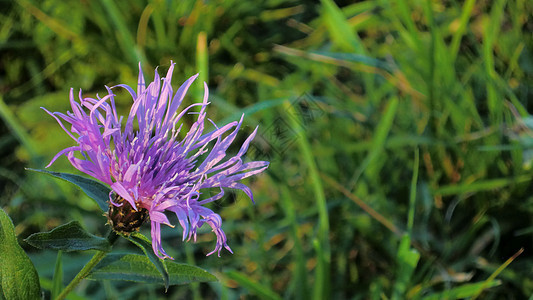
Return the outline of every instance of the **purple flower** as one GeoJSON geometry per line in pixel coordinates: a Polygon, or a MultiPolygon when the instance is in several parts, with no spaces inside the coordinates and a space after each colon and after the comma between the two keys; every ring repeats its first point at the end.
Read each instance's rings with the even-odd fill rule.
{"type": "Polygon", "coordinates": [[[156,69],[154,81],[146,87],[140,64],[137,91],[126,85],[120,85],[110,88],[106,87],[108,94],[101,98],[84,98],[79,90],[79,102],[75,100],[73,89],[69,92],[72,112],[62,113],[45,111],[57,120],[59,124],[78,145],[61,150],[53,159],[47,167],[64,154],[75,168],[109,185],[112,190],[109,196],[110,205],[108,218],[115,231],[127,234],[139,229],[145,219],[150,218],[153,251],[161,258],[170,258],[161,246],[161,224],[172,226],[164,212],[175,213],[183,230],[183,240],[192,238],[196,241],[197,230],[206,222],[217,236],[216,248],[209,255],[221,251],[223,246],[232,253],[221,225],[221,217],[210,209],[203,206],[224,196],[224,187],[242,190],[253,200],[251,189],[238,181],[264,171],[269,163],[265,161],[253,161],[244,163],[242,159],[258,128],[247,138],[235,156],[227,157],[226,153],[242,124],[243,118],[220,127],[208,120],[214,127],[213,131],[204,134],[205,111],[209,103],[207,86],[204,82],[204,97],[202,102],[193,104],[179,111],[180,106],[189,87],[198,75],[191,77],[174,93],[170,83],[175,63],[172,63],[165,78],[160,78],[156,69]],[[113,91],[117,87],[125,88],[134,99],[129,114],[122,128],[123,117],[117,115],[113,91]],[[196,114],[197,118],[183,138],[178,137],[183,125],[178,123],[185,114],[196,114]],[[217,187],[220,191],[214,196],[202,200],[202,190],[217,187]],[[70,131],[65,127],[61,120],[71,124],[70,131]],[[192,108],[197,106],[200,112],[191,112],[192,108]]]}

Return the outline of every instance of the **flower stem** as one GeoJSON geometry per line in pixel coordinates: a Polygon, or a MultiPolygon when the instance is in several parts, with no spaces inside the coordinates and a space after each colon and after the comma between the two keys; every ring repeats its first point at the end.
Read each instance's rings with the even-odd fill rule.
{"type": "MultiPolygon", "coordinates": [[[[91,259],[75,277],[58,296],[55,300],[61,300],[65,299],[68,295],[90,272],[106,255],[109,252],[103,251],[98,251],[91,259]]],[[[112,229],[107,238],[110,244],[113,245],[118,238],[118,236],[112,229]]]]}

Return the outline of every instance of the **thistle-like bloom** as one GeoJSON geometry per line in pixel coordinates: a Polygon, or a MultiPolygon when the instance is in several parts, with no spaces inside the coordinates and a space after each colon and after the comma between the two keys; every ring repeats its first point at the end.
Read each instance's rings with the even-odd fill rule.
{"type": "Polygon", "coordinates": [[[71,88],[70,95],[72,112],[62,113],[45,111],[57,120],[60,125],[78,145],[61,150],[53,159],[47,167],[64,154],[75,168],[109,185],[112,190],[109,196],[109,207],[108,218],[115,231],[125,234],[137,230],[148,216],[151,223],[152,246],[156,255],[162,258],[170,258],[161,245],[161,224],[172,226],[164,212],[175,213],[183,230],[183,240],[192,238],[196,241],[197,230],[206,222],[217,236],[216,248],[207,255],[221,251],[223,246],[232,253],[221,225],[222,221],[220,216],[204,205],[223,197],[225,188],[241,189],[253,200],[251,189],[239,181],[244,178],[264,171],[269,163],[265,161],[243,162],[243,157],[256,133],[258,128],[247,138],[235,156],[227,157],[226,151],[235,138],[244,118],[218,128],[209,118],[215,130],[204,134],[204,126],[208,101],[208,89],[204,82],[204,100],[178,111],[188,89],[197,76],[190,77],[174,94],[171,84],[174,63],[172,63],[165,78],[160,78],[156,69],[154,81],[146,87],[140,64],[137,91],[126,85],[118,85],[107,89],[108,96],[84,99],[80,90],[78,103],[71,88]],[[117,87],[126,89],[134,100],[123,128],[122,123],[123,117],[117,115],[113,91],[117,87]],[[183,138],[178,137],[184,124],[178,124],[185,114],[196,114],[197,118],[183,138]],[[202,200],[202,190],[216,188],[221,190],[214,196],[202,200]],[[72,124],[69,131],[62,121],[72,124]],[[193,112],[191,108],[199,106],[199,112],[193,112]]]}

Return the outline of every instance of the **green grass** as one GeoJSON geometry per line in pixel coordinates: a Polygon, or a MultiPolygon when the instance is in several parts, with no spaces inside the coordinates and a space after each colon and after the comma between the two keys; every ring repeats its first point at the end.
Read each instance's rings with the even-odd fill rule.
{"type": "MultiPolygon", "coordinates": [[[[165,248],[177,261],[194,263],[217,274],[221,282],[170,288],[166,295],[163,287],[119,282],[86,282],[76,290],[76,300],[118,297],[122,299],[207,298],[233,299],[247,297],[266,299],[457,299],[524,299],[533,294],[533,212],[531,154],[533,130],[530,119],[533,84],[533,5],[526,0],[466,1],[364,1],[346,6],[327,0],[315,4],[275,0],[258,3],[243,1],[52,1],[19,0],[5,3],[0,18],[0,154],[0,206],[8,212],[21,239],[36,231],[44,231],[76,219],[90,232],[103,235],[106,223],[94,204],[74,188],[24,171],[24,167],[42,169],[59,150],[73,144],[52,119],[38,108],[43,105],[54,111],[67,111],[69,88],[93,95],[119,83],[135,84],[139,60],[149,79],[156,65],[163,74],[172,60],[176,63],[175,86],[198,72],[211,92],[209,117],[219,124],[235,120],[245,113],[244,132],[260,126],[249,157],[272,161],[267,173],[249,181],[257,204],[253,205],[239,192],[211,207],[221,214],[233,255],[224,252],[221,258],[204,256],[212,249],[214,236],[206,228],[195,243],[184,245],[177,230],[164,230],[165,248]]],[[[57,292],[60,278],[65,286],[89,257],[63,252],[63,274],[54,274],[56,253],[41,252],[22,243],[35,263],[45,290],[57,292]]],[[[51,168],[56,171],[75,172],[62,158],[51,168]]],[[[195,82],[188,103],[201,97],[203,85],[195,82]]],[[[118,101],[119,110],[126,112],[130,100],[118,101]]],[[[123,251],[128,244],[117,244],[123,251]]]]}

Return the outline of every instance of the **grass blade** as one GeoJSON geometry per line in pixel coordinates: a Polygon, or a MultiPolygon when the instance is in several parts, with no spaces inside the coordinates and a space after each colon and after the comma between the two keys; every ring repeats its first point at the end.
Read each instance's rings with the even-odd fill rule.
{"type": "Polygon", "coordinates": [[[471,300],[474,300],[480,295],[482,291],[489,287],[491,287],[493,282],[495,282],[495,278],[511,263],[524,251],[524,248],[521,248],[511,257],[507,260],[486,279],[482,284],[482,285],[473,296],[471,300]]]}
{"type": "Polygon", "coordinates": [[[0,96],[0,116],[12,132],[15,137],[28,152],[32,160],[37,164],[37,154],[35,146],[33,142],[25,130],[16,119],[12,112],[3,100],[2,96],[0,96]]]}
{"type": "Polygon", "coordinates": [[[419,150],[418,147],[415,151],[414,163],[413,168],[413,174],[411,182],[410,193],[409,203],[408,220],[407,225],[408,231],[408,235],[412,237],[412,231],[414,222],[415,208],[416,203],[417,185],[418,180],[419,162],[419,150]]]}
{"type": "Polygon", "coordinates": [[[318,230],[317,235],[319,252],[323,254],[318,261],[319,266],[316,267],[315,284],[313,294],[314,299],[323,299],[329,297],[329,272],[331,260],[331,252],[329,240],[329,218],[324,189],[318,171],[314,156],[311,150],[311,147],[306,137],[304,128],[302,128],[301,118],[297,114],[294,107],[287,101],[284,104],[285,110],[290,117],[288,118],[290,125],[296,133],[298,146],[302,156],[303,161],[309,170],[309,174],[315,197],[316,204],[318,209],[318,230]]]}
{"type": "Polygon", "coordinates": [[[456,31],[453,35],[451,44],[449,52],[451,57],[450,60],[455,62],[459,48],[461,40],[464,35],[467,28],[467,24],[470,18],[476,0],[468,0],[464,3],[459,23],[456,31]]]}
{"type": "Polygon", "coordinates": [[[424,300],[429,300],[452,299],[463,299],[474,296],[481,290],[497,286],[501,284],[499,280],[492,280],[494,281],[486,282],[470,283],[461,285],[461,286],[450,289],[439,293],[435,293],[429,296],[422,298],[424,300]]]}
{"type": "Polygon", "coordinates": [[[116,30],[116,36],[118,40],[119,45],[126,58],[127,58],[131,65],[136,65],[140,62],[144,62],[145,60],[142,54],[135,44],[134,40],[120,11],[117,7],[115,2],[110,0],[100,0],[111,21],[116,30]]]}
{"type": "Polygon", "coordinates": [[[295,290],[294,299],[307,299],[308,294],[307,275],[305,256],[301,240],[298,231],[299,232],[294,205],[289,189],[286,185],[281,185],[281,206],[290,225],[290,234],[294,244],[294,251],[293,255],[296,266],[291,280],[294,282],[295,290]]]}
{"type": "Polygon", "coordinates": [[[63,282],[63,277],[62,256],[62,251],[60,250],[57,255],[54,273],[52,281],[51,299],[56,299],[56,298],[60,293],[63,287],[62,280],[63,282]]]}
{"type": "Polygon", "coordinates": [[[411,241],[409,235],[406,234],[402,237],[398,251],[397,256],[397,263],[398,265],[396,281],[394,285],[393,294],[391,299],[403,299],[406,290],[412,275],[417,265],[420,258],[420,254],[415,250],[410,248],[411,241]]]}
{"type": "Polygon", "coordinates": [[[348,183],[349,190],[353,189],[360,176],[366,171],[366,173],[370,178],[374,178],[379,171],[381,165],[378,161],[378,159],[383,152],[385,143],[392,127],[393,121],[395,117],[399,102],[397,98],[393,98],[388,105],[380,122],[377,126],[375,130],[371,148],[369,149],[368,153],[363,162],[354,174],[349,184],[348,183]]]}
{"type": "Polygon", "coordinates": [[[251,279],[246,275],[240,272],[234,270],[225,273],[228,278],[236,281],[241,285],[249,290],[254,294],[258,296],[262,299],[280,300],[283,299],[274,292],[268,288],[256,282],[251,279]]]}

